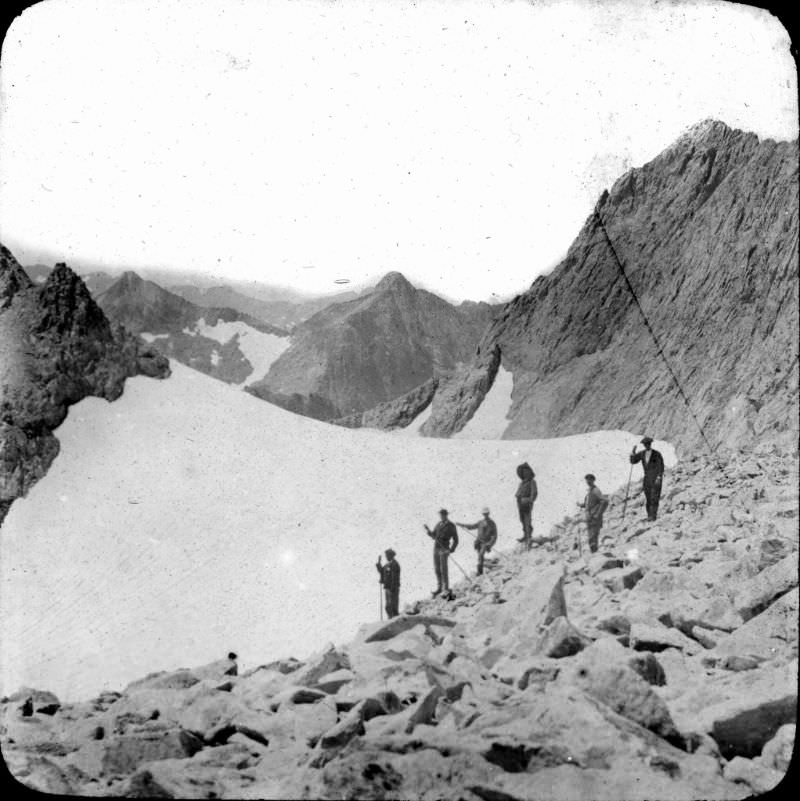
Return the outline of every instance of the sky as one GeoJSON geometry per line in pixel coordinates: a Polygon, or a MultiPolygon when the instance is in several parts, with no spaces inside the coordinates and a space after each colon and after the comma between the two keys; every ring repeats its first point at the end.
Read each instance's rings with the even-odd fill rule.
{"type": "Polygon", "coordinates": [[[391,2],[244,1],[52,0],[29,8],[13,23],[3,44],[0,71],[0,239],[24,265],[65,260],[73,266],[194,271],[228,280],[256,280],[319,294],[364,285],[392,269],[449,299],[497,300],[522,291],[563,257],[601,192],[628,169],[652,159],[693,124],[711,117],[773,139],[794,139],[798,130],[797,86],[788,33],[769,12],[727,2],[391,2]]]}

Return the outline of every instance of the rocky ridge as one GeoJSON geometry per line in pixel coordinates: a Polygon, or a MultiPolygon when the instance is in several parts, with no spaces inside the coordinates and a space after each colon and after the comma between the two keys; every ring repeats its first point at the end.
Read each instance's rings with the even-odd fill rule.
{"type": "Polygon", "coordinates": [[[154,282],[143,279],[133,271],[127,271],[112,285],[96,296],[98,303],[110,319],[123,325],[134,334],[147,334],[153,337],[152,345],[165,355],[211,376],[230,383],[241,383],[249,378],[261,378],[252,375],[253,367],[240,348],[237,334],[223,344],[194,330],[201,319],[209,326],[214,326],[219,322],[241,322],[259,332],[287,338],[287,332],[231,308],[201,307],[163,288],[154,282]]]}
{"type": "Polygon", "coordinates": [[[380,404],[392,401],[455,368],[457,364],[471,359],[476,345],[497,308],[485,303],[465,303],[455,306],[433,294],[415,287],[398,272],[386,274],[373,290],[353,300],[329,306],[293,329],[292,345],[274,362],[264,379],[249,385],[248,392],[295,412],[325,420],[355,416],[380,404]]]}
{"type": "MultiPolygon", "coordinates": [[[[597,555],[586,554],[582,520],[567,517],[530,551],[495,554],[484,576],[466,578],[455,587],[455,601],[433,600],[411,603],[397,619],[366,624],[349,644],[326,647],[306,660],[282,659],[244,671],[230,658],[199,668],[160,672],[84,703],[64,703],[45,691],[27,688],[2,701],[2,753],[15,776],[41,791],[133,797],[196,798],[462,798],[468,801],[529,799],[742,798],[776,787],[788,769],[794,744],[797,700],[798,453],[765,446],[757,451],[727,452],[723,464],[691,457],[666,474],[662,516],[653,525],[644,521],[638,485],[624,515],[622,493],[614,494],[597,555]]],[[[456,553],[459,566],[468,567],[469,548],[456,553]]]]}
{"type": "Polygon", "coordinates": [[[25,495],[32,485],[45,474],[58,452],[58,441],[52,432],[63,422],[69,406],[88,396],[96,396],[112,401],[121,396],[126,377],[140,374],[160,378],[170,375],[166,358],[118,325],[110,323],[80,278],[63,263],[56,266],[42,283],[34,284],[10,252],[3,247],[0,253],[0,338],[2,353],[0,366],[0,523],[14,499],[25,495]]]}
{"type": "Polygon", "coordinates": [[[763,140],[713,120],[696,126],[650,162],[623,175],[599,200],[561,264],[504,307],[482,338],[472,369],[439,387],[422,434],[445,437],[463,428],[491,385],[490,354],[499,349],[503,367],[513,374],[514,387],[505,438],[539,438],[605,429],[650,430],[680,446],[696,445],[702,437],[691,416],[695,414],[712,446],[750,441],[796,442],[798,406],[798,143],[763,140]],[[666,364],[666,358],[691,406],[690,412],[666,364]],[[641,307],[625,281],[624,269],[641,307]]]}

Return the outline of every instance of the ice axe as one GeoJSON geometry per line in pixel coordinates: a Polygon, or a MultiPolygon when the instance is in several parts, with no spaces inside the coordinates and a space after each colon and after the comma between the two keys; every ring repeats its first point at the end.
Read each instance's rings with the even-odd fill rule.
{"type": "Polygon", "coordinates": [[[466,578],[470,584],[472,584],[472,580],[466,572],[454,558],[451,551],[448,556],[448,557],[458,568],[466,578]]]}
{"type": "MultiPolygon", "coordinates": [[[[383,601],[381,589],[382,587],[382,575],[379,575],[379,609],[380,621],[384,620],[383,619],[383,601]]],[[[379,554],[378,560],[376,564],[380,569],[381,565],[381,555],[379,554]]]]}
{"type": "MultiPolygon", "coordinates": [[[[628,482],[627,483],[625,496],[623,504],[622,515],[622,519],[624,520],[626,512],[627,503],[629,498],[630,486],[632,478],[633,464],[630,465],[628,482]]],[[[636,450],[635,445],[633,451],[635,454],[636,450]]]]}

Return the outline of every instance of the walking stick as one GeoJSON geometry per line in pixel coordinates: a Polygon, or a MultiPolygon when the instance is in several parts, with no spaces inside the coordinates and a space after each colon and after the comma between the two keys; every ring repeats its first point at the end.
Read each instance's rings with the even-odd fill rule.
{"type": "Polygon", "coordinates": [[[623,506],[622,514],[622,518],[624,521],[626,510],[627,504],[629,496],[630,486],[632,478],[633,464],[631,464],[629,474],[623,506]]]}
{"type": "MultiPolygon", "coordinates": [[[[379,576],[379,609],[380,621],[384,620],[383,619],[383,602],[382,583],[381,576],[379,576]]],[[[381,556],[379,556],[377,564],[380,565],[381,561],[381,556]]]]}
{"type": "Polygon", "coordinates": [[[460,565],[454,558],[450,552],[449,557],[462,573],[469,582],[469,583],[473,583],[469,576],[460,565]]]}

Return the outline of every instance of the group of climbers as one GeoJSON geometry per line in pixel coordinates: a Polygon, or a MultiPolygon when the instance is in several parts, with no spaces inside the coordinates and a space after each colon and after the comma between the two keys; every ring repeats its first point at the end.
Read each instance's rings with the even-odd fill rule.
{"type": "MultiPolygon", "coordinates": [[[[481,519],[475,523],[452,523],[445,508],[439,510],[440,519],[432,530],[425,524],[424,529],[433,542],[433,560],[437,586],[432,595],[452,600],[453,596],[449,586],[448,563],[459,542],[456,526],[476,532],[474,544],[478,559],[477,574],[483,574],[485,555],[491,551],[497,540],[497,524],[491,519],[489,507],[483,507],[481,519]]],[[[631,465],[642,463],[644,472],[643,484],[648,520],[656,520],[662,486],[664,463],[662,455],[652,448],[653,439],[647,436],[640,440],[645,449],[639,451],[634,447],[629,459],[631,465]]],[[[539,495],[533,468],[526,462],[516,468],[520,483],[514,496],[522,529],[522,537],[517,540],[529,551],[533,544],[533,506],[539,495]]],[[[584,500],[577,505],[585,510],[589,550],[592,554],[597,551],[604,513],[609,504],[608,497],[597,487],[595,474],[584,476],[588,489],[584,500]]],[[[385,553],[387,561],[384,565],[379,557],[376,565],[385,596],[385,609],[389,618],[399,615],[400,566],[391,547],[385,553]]]]}

